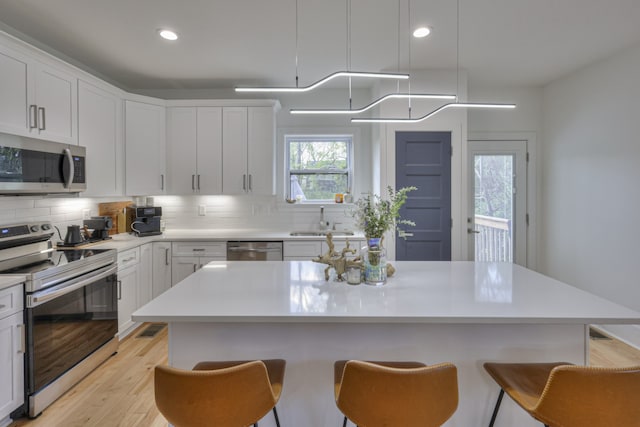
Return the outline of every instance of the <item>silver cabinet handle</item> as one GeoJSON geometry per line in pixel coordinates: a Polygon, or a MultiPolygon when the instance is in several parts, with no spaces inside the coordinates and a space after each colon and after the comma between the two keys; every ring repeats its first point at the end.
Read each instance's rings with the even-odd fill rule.
{"type": "Polygon", "coordinates": [[[18,327],[20,331],[20,348],[18,352],[23,354],[26,353],[26,329],[24,324],[20,324],[16,326],[18,327]]]}
{"type": "Polygon", "coordinates": [[[192,251],[197,252],[203,252],[206,250],[203,248],[193,248],[192,251]]]}
{"type": "Polygon", "coordinates": [[[198,174],[197,177],[197,190],[200,190],[200,174],[198,174]]]}
{"type": "Polygon", "coordinates": [[[248,187],[249,191],[252,191],[252,174],[247,175],[249,176],[248,183],[248,187]]]}
{"type": "Polygon", "coordinates": [[[192,190],[194,190],[194,192],[196,188],[195,185],[195,175],[192,174],[192,190]]]}
{"type": "Polygon", "coordinates": [[[118,285],[117,290],[117,300],[121,300],[122,298],[122,282],[121,280],[117,280],[118,285]]]}
{"type": "Polygon", "coordinates": [[[479,234],[480,232],[481,231],[474,230],[470,228],[467,229],[468,234],[479,234]]]}
{"type": "Polygon", "coordinates": [[[164,190],[164,174],[161,174],[161,188],[159,189],[164,190]]]}
{"type": "Polygon", "coordinates": [[[195,273],[197,270],[198,265],[197,264],[193,264],[193,272],[195,273]]]}
{"type": "Polygon", "coordinates": [[[30,129],[34,129],[38,128],[37,111],[37,105],[33,104],[29,106],[29,127],[30,129]]]}
{"type": "Polygon", "coordinates": [[[246,191],[247,189],[247,185],[246,187],[247,181],[247,175],[245,174],[243,174],[243,190],[246,191]]]}
{"type": "Polygon", "coordinates": [[[41,130],[45,130],[46,128],[45,108],[43,107],[38,107],[38,129],[41,130]]]}
{"type": "Polygon", "coordinates": [[[169,262],[169,248],[165,248],[165,265],[170,265],[169,262]]]}

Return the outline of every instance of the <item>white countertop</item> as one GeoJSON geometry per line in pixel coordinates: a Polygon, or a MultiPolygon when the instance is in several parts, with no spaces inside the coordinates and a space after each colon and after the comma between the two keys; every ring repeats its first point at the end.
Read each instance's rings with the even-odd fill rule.
{"type": "MultiPolygon", "coordinates": [[[[98,249],[114,249],[121,251],[133,248],[147,243],[163,241],[225,241],[241,240],[264,241],[295,241],[308,240],[325,241],[327,236],[291,236],[289,231],[275,231],[259,229],[174,229],[165,231],[162,235],[143,237],[138,237],[132,234],[126,233],[122,233],[112,236],[112,239],[106,240],[102,242],[92,244],[91,247],[98,249]]],[[[348,239],[351,241],[356,240],[364,240],[364,236],[361,232],[351,236],[337,235],[332,238],[337,241],[348,239]]]]}
{"type": "Polygon", "coordinates": [[[0,275],[0,290],[19,284],[24,283],[26,279],[27,278],[23,275],[0,275]]]}
{"type": "Polygon", "coordinates": [[[309,261],[265,262],[220,261],[209,264],[135,312],[133,321],[196,322],[327,322],[481,323],[640,324],[640,313],[522,267],[505,263],[442,262],[396,262],[397,273],[383,286],[349,285],[344,282],[325,282],[323,270],[327,266],[309,261]]]}

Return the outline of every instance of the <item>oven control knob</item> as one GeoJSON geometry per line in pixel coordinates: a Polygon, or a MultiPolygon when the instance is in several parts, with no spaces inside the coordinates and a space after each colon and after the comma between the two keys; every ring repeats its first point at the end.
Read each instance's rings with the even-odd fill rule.
{"type": "Polygon", "coordinates": [[[41,226],[42,230],[45,230],[46,231],[51,229],[51,225],[49,224],[44,224],[41,226]]]}
{"type": "Polygon", "coordinates": [[[35,232],[39,231],[39,226],[37,225],[32,225],[30,228],[31,232],[35,232]]]}

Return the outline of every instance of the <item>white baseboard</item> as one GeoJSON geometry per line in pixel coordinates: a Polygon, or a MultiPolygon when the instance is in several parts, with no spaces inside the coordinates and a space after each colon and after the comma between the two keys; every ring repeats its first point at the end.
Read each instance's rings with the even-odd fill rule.
{"type": "Polygon", "coordinates": [[[640,325],[592,325],[615,338],[640,350],[640,325]]]}

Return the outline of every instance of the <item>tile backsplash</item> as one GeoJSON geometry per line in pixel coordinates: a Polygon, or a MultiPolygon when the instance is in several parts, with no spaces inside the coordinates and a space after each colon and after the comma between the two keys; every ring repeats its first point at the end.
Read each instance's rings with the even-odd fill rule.
{"type": "MultiPolygon", "coordinates": [[[[163,218],[168,229],[251,229],[284,231],[317,229],[320,218],[320,204],[295,204],[291,205],[279,200],[274,196],[154,196],[154,204],[163,208],[163,218]]],[[[95,198],[32,196],[2,196],[0,200],[0,226],[23,222],[50,221],[59,228],[63,238],[68,225],[81,224],[85,214],[92,216],[98,215],[98,203],[106,202],[134,200],[127,197],[95,198]]],[[[353,229],[353,221],[349,212],[351,205],[331,203],[325,204],[325,218],[332,226],[336,222],[336,229],[353,229]]]]}

